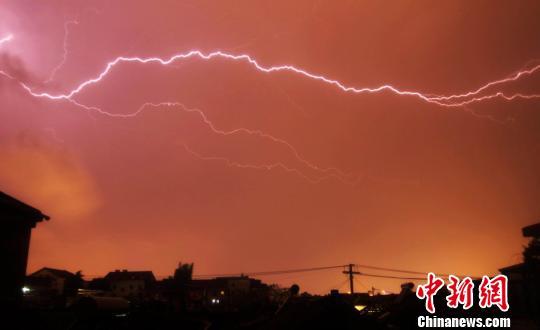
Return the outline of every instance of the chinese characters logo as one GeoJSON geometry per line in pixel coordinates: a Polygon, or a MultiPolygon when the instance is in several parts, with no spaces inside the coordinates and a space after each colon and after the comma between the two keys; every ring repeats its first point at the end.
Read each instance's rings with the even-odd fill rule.
{"type": "MultiPolygon", "coordinates": [[[[508,285],[508,278],[504,275],[498,275],[492,278],[484,275],[478,289],[479,306],[482,308],[489,308],[494,306],[498,307],[501,311],[507,312],[509,308],[507,291],[508,285]]],[[[457,308],[461,305],[463,309],[467,310],[473,306],[474,298],[474,282],[470,277],[466,277],[461,280],[457,276],[449,275],[449,282],[446,286],[449,293],[446,298],[447,306],[451,308],[457,308]]],[[[430,313],[435,313],[434,296],[444,287],[445,283],[443,279],[438,277],[433,273],[429,273],[427,277],[427,283],[423,285],[419,285],[416,294],[419,299],[425,300],[426,310],[430,313]]]]}

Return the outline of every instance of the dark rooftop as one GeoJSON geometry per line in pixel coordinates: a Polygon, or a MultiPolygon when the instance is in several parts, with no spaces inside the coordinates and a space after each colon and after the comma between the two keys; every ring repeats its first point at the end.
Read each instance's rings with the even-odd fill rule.
{"type": "Polygon", "coordinates": [[[148,282],[153,282],[156,280],[154,275],[152,271],[137,271],[117,270],[109,273],[103,278],[106,280],[111,281],[134,280],[142,280],[148,282]]]}
{"type": "Polygon", "coordinates": [[[0,191],[0,215],[2,219],[11,220],[33,221],[32,225],[43,220],[49,220],[49,216],[45,215],[39,210],[9,195],[5,193],[0,191]]]}
{"type": "Polygon", "coordinates": [[[189,286],[193,288],[221,288],[227,286],[230,281],[236,281],[240,280],[249,281],[250,288],[265,288],[268,286],[260,281],[262,280],[252,278],[245,276],[231,276],[227,277],[219,277],[207,279],[194,279],[190,282],[189,286]]]}
{"type": "Polygon", "coordinates": [[[539,238],[540,236],[540,223],[535,223],[537,224],[530,225],[523,228],[522,231],[524,237],[530,237],[539,238]]]}
{"type": "Polygon", "coordinates": [[[45,271],[47,271],[54,275],[58,277],[65,278],[69,278],[74,276],[76,275],[66,270],[57,269],[45,267],[29,275],[31,277],[38,275],[38,273],[45,271]]]}

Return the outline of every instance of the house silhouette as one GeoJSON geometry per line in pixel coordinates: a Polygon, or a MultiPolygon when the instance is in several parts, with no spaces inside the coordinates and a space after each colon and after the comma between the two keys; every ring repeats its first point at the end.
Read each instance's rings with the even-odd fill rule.
{"type": "Polygon", "coordinates": [[[24,203],[0,191],[0,223],[2,227],[0,231],[0,259],[3,263],[2,267],[3,269],[0,281],[0,308],[12,308],[17,306],[22,295],[22,288],[25,279],[31,231],[37,223],[50,218],[39,210],[24,203]]]}

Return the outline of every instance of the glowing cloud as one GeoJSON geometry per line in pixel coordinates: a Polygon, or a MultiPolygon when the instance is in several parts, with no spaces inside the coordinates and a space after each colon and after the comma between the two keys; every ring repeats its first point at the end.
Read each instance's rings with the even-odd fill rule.
{"type": "Polygon", "coordinates": [[[12,34],[8,34],[8,35],[2,38],[0,38],[0,46],[5,43],[9,42],[9,41],[13,40],[14,36],[12,34]]]}

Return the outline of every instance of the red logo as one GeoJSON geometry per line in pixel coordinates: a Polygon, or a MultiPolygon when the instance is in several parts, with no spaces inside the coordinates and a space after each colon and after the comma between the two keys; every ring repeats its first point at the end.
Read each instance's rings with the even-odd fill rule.
{"type": "MultiPolygon", "coordinates": [[[[508,311],[509,308],[507,291],[508,287],[508,278],[504,275],[498,275],[490,279],[488,276],[483,276],[481,283],[478,290],[479,304],[480,308],[489,308],[496,305],[501,311],[508,311]]],[[[449,275],[449,282],[446,286],[449,292],[446,298],[447,306],[451,308],[457,308],[461,305],[466,310],[472,307],[474,302],[474,282],[470,277],[466,277],[462,280],[453,275],[449,275]]],[[[425,299],[426,310],[430,313],[435,314],[434,297],[437,293],[445,284],[444,280],[438,277],[433,273],[428,273],[427,278],[427,283],[423,285],[419,285],[416,294],[419,299],[425,299]]]]}
{"type": "Polygon", "coordinates": [[[436,277],[434,273],[428,273],[428,280],[427,284],[419,286],[416,292],[417,297],[421,299],[425,299],[426,310],[431,313],[435,313],[435,308],[433,298],[436,294],[444,285],[444,281],[440,278],[436,277]]]}
{"type": "Polygon", "coordinates": [[[467,277],[460,281],[460,279],[454,275],[450,275],[449,278],[450,283],[446,286],[450,293],[446,298],[448,307],[453,308],[457,308],[461,304],[464,309],[468,309],[472,307],[473,303],[473,294],[474,284],[471,278],[467,277]]]}
{"type": "Polygon", "coordinates": [[[507,284],[508,280],[506,276],[502,275],[498,275],[490,279],[486,276],[483,276],[482,281],[479,288],[479,296],[480,300],[479,305],[483,308],[488,308],[494,305],[498,307],[502,311],[508,311],[509,308],[507,290],[507,284]]]}

